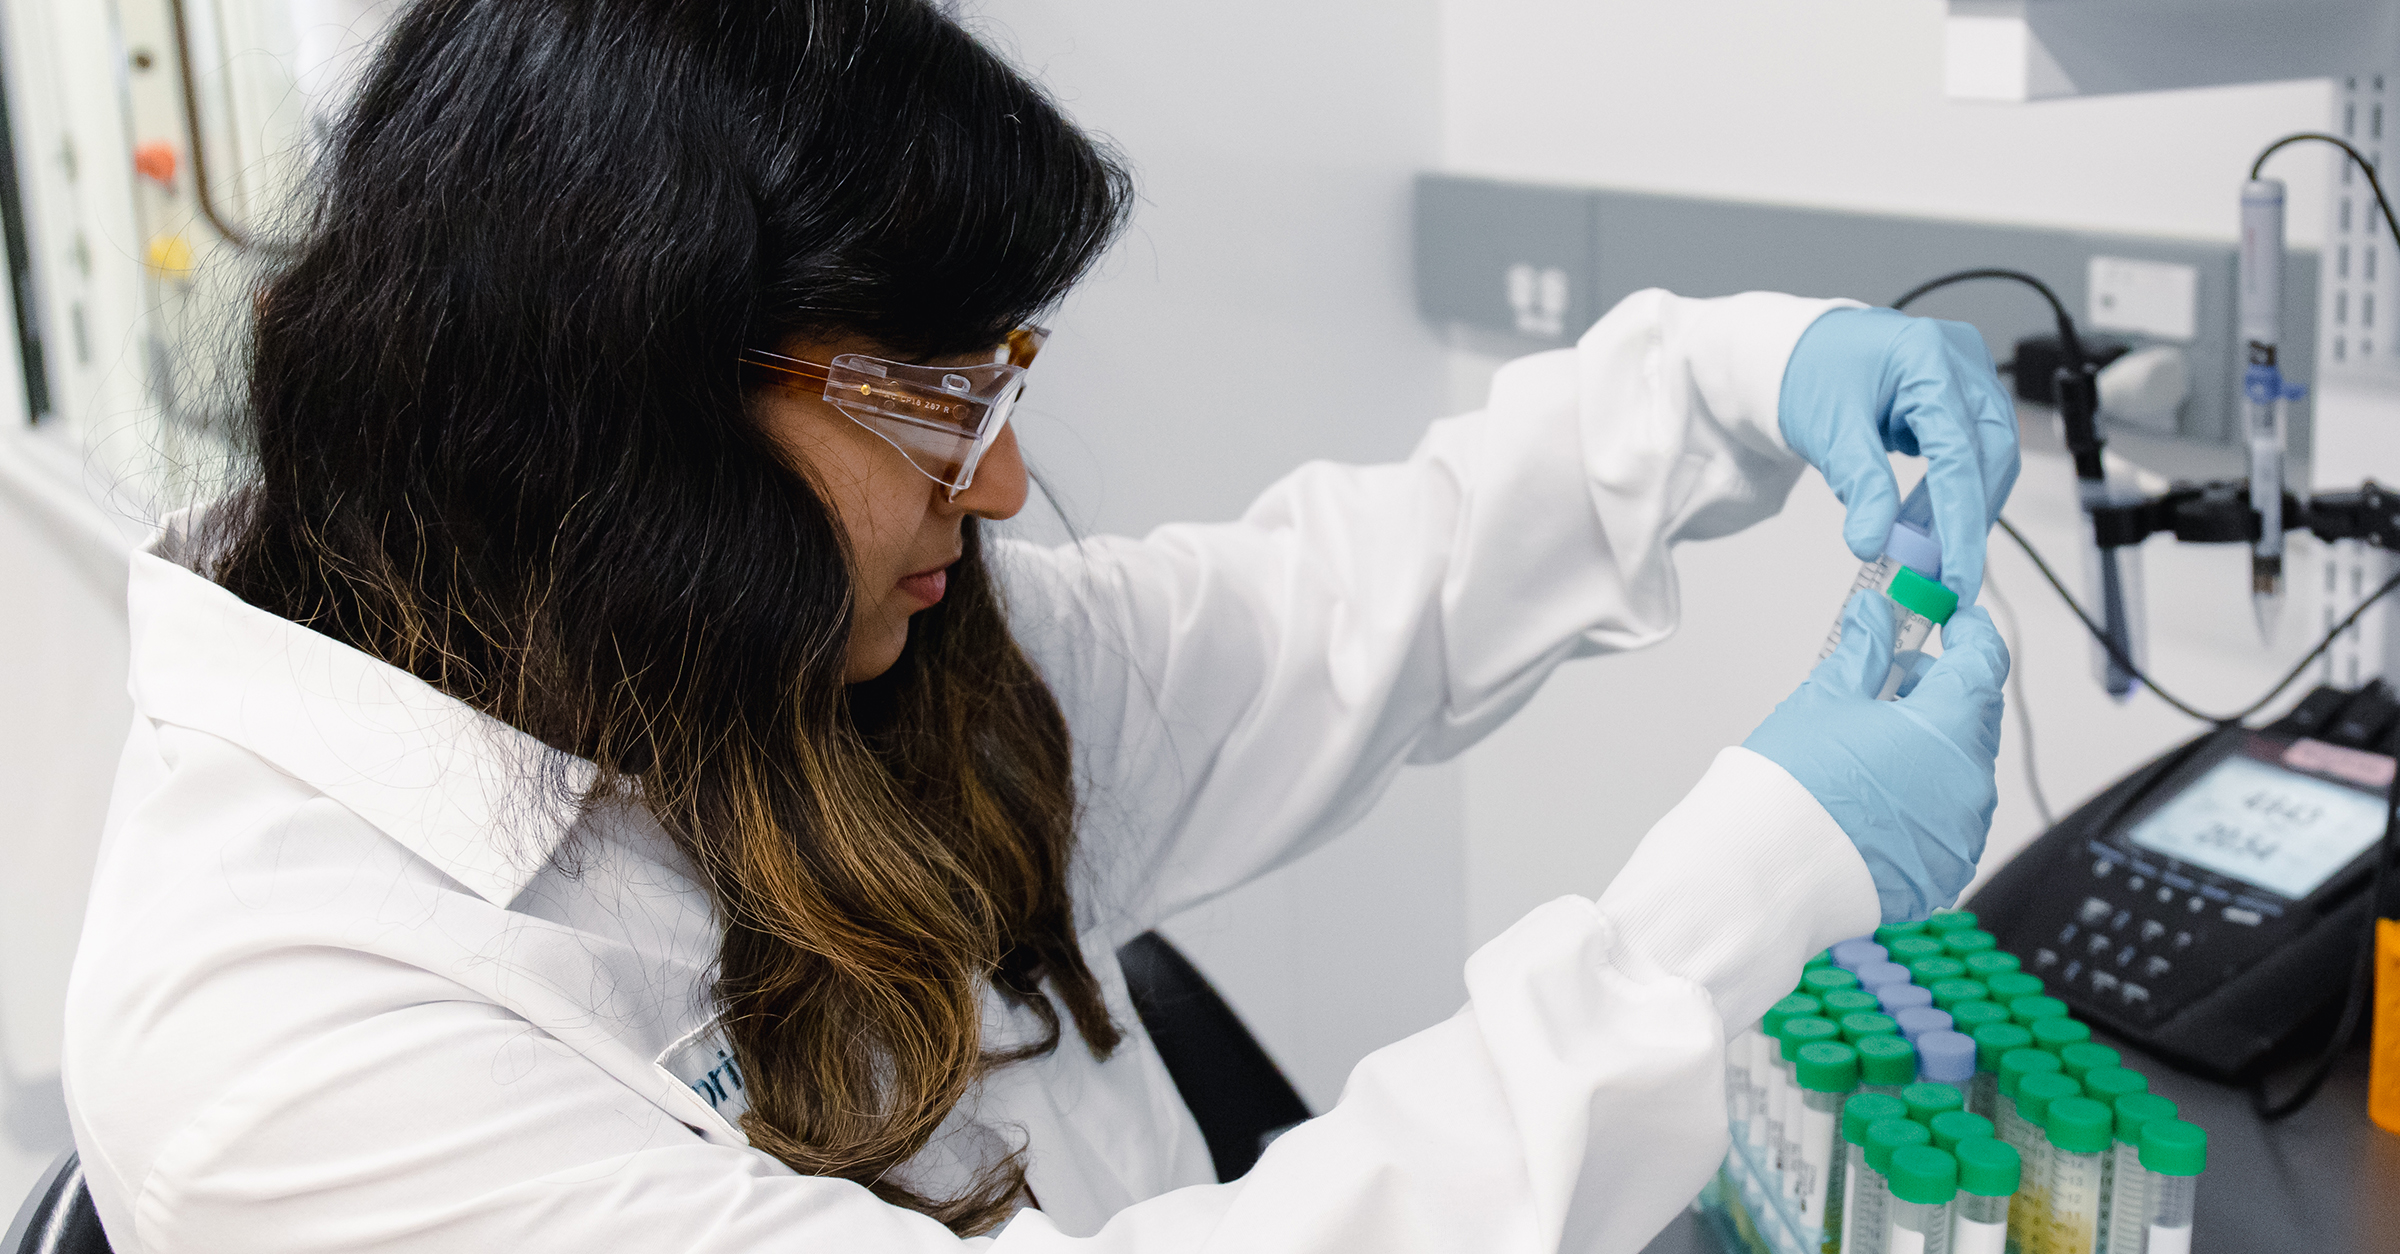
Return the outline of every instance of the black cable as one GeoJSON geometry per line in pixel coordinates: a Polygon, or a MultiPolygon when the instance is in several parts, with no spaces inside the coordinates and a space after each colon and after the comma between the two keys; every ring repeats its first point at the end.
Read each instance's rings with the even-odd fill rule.
{"type": "Polygon", "coordinates": [[[2025,695],[2026,653],[2021,624],[2009,599],[1987,567],[1982,590],[1989,598],[1993,607],[2004,619],[2004,642],[2009,646],[2010,664],[2006,687],[2018,723],[2021,764],[2030,799],[2045,830],[2056,825],[2057,820],[2048,802],[2039,776],[2035,736],[2029,701],[2025,695]]]}
{"type": "Polygon", "coordinates": [[[2285,136],[2268,145],[2254,161],[2250,174],[2252,181],[2258,180],[2269,157],[2286,146],[2305,141],[2323,142],[2339,147],[2362,172],[2396,244],[2400,244],[2400,222],[2395,222],[2390,204],[2379,182],[2374,165],[2356,148],[2343,139],[2324,133],[2304,132],[2285,136]]]}
{"type": "Polygon", "coordinates": [[[1977,268],[1944,275],[1920,284],[1893,302],[1891,308],[1899,312],[1921,297],[1941,288],[1968,281],[1986,279],[2006,279],[2030,286],[2048,303],[2056,321],[2064,354],[2070,363],[2082,363],[2085,359],[2071,316],[2057,294],[2041,279],[2025,272],[2001,268],[1977,268]]]}

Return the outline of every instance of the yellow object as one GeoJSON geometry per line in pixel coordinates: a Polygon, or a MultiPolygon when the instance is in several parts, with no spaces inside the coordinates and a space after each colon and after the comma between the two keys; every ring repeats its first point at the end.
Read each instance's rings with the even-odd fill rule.
{"type": "Polygon", "coordinates": [[[2400,1135],[2400,920],[2386,918],[2377,920],[2377,951],[2373,986],[2375,1001],[2369,1093],[2369,1113],[2372,1120],[2385,1130],[2400,1135]]]}
{"type": "Polygon", "coordinates": [[[195,264],[194,251],[188,239],[180,233],[155,235],[150,241],[147,249],[146,260],[150,268],[162,277],[176,279],[188,278],[195,264]]]}

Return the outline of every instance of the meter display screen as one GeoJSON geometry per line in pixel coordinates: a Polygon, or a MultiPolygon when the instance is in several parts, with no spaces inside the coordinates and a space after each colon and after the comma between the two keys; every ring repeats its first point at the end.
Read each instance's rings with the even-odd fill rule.
{"type": "Polygon", "coordinates": [[[2240,755],[2225,759],[2130,830],[2127,837],[2134,844],[2295,900],[2302,899],[2381,838],[2386,820],[2384,801],[2379,797],[2240,755]]]}

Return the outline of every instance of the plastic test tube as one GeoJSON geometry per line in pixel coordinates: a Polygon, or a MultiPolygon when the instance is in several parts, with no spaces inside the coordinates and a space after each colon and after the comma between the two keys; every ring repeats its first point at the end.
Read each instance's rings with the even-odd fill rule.
{"type": "Polygon", "coordinates": [[[1787,1173],[1786,1198],[1791,1204],[1805,1245],[1818,1245],[1827,1227],[1827,1208],[1839,1158],[1839,1123],[1845,1096],[1857,1087],[1858,1063],[1854,1049],[1845,1045],[1817,1042],[1802,1046],[1796,1064],[1796,1079],[1802,1096],[1796,1124],[1794,1167],[1787,1173]]]}
{"type": "Polygon", "coordinates": [[[2022,962],[2015,955],[1994,949],[1965,956],[1964,961],[1971,978],[1987,981],[1995,975],[2014,973],[2021,971],[2022,962]]]}
{"type": "Polygon", "coordinates": [[[1886,1013],[1897,1016],[1901,1011],[1921,1007],[1930,1008],[1932,1000],[1930,990],[1916,984],[1894,984],[1885,986],[1878,990],[1879,999],[1886,1013]]]}
{"type": "Polygon", "coordinates": [[[2003,1021],[1977,1026],[1970,1035],[1977,1048],[1977,1072],[1969,1088],[1969,1109],[1997,1122],[1999,1117],[1997,1096],[2001,1058],[2010,1051],[2031,1048],[2031,1033],[2020,1026],[2003,1021]]]}
{"type": "MultiPolygon", "coordinates": [[[[1890,527],[1882,555],[1862,566],[1843,604],[1859,592],[1871,589],[1883,594],[1890,608],[1895,653],[1920,648],[1938,624],[1946,622],[1957,606],[1957,596],[1939,582],[1941,546],[1934,532],[1929,476],[1921,480],[1902,502],[1896,519],[1890,527]]],[[[1820,651],[1819,660],[1832,655],[1842,635],[1842,617],[1838,614],[1820,651]]],[[[1895,661],[1879,694],[1887,699],[1893,696],[1907,671],[1895,661]]]]}
{"type": "Polygon", "coordinates": [[[1947,1254],[1951,1204],[1957,1194],[1957,1161],[1949,1154],[1929,1146],[1911,1146],[1895,1150],[1891,1156],[1888,1177],[1892,1200],[1886,1242],[1886,1254],[1947,1254]]]}
{"type": "Polygon", "coordinates": [[[1772,1151],[1776,1174],[1772,1186],[1790,1197],[1787,1177],[1796,1174],[1798,1167],[1798,1136],[1804,1099],[1797,1078],[1798,1054],[1808,1044],[1839,1042],[1839,1029],[1829,1021],[1813,1017],[1799,1017],[1786,1021],[1783,1027],[1778,1078],[1781,1087],[1780,1104],[1771,1114],[1776,1138],[1772,1151]]]}
{"type": "Polygon", "coordinates": [[[2140,1130],[2150,1122],[2177,1118],[2177,1105],[2169,1099],[2146,1092],[2117,1098],[2113,1104],[2115,1119],[2109,1183],[2104,1205],[2108,1220],[2108,1248],[2121,1254],[2140,1254],[2150,1214],[2147,1174],[2139,1160],[2140,1130]]]}
{"type": "MultiPolygon", "coordinates": [[[[1859,1231],[1863,1215],[1860,1187],[1868,1174],[1865,1162],[1868,1129],[1885,1120],[1906,1120],[1906,1107],[1898,1098],[1880,1094],[1855,1093],[1843,1104],[1842,1121],[1844,1148],[1838,1216],[1829,1216],[1829,1227],[1838,1224],[1840,1254],[1860,1254],[1862,1241],[1869,1239],[1859,1231]]],[[[1881,1210],[1862,1221],[1875,1237],[1881,1237],[1881,1210]]]]}
{"type": "Polygon", "coordinates": [[[2017,1082],[2016,1099],[2018,1116],[2029,1126],[2030,1153],[2026,1154],[2026,1179],[2012,1208],[2012,1231],[2024,1249],[2046,1252],[2052,1228],[2051,1173],[2057,1155],[2047,1136],[2048,1108],[2054,1101],[2080,1097],[2080,1085],[2059,1071],[2037,1071],[2024,1076],[2017,1082]],[[2024,1211],[2021,1233],[2018,1218],[2019,1209],[2024,1211]]]}
{"type": "Polygon", "coordinates": [[[1847,1015],[1860,1012],[1880,1013],[1880,1001],[1875,995],[1861,989],[1853,988],[1830,993],[1819,999],[1823,1005],[1819,1015],[1838,1022],[1847,1015]]]}
{"type": "Polygon", "coordinates": [[[1963,1095],[1953,1086],[1940,1083],[1919,1082],[1906,1086],[1899,1095],[1908,1108],[1908,1117],[1929,1127],[1936,1116],[1963,1108],[1963,1095]]]}
{"type": "Polygon", "coordinates": [[[2021,1182],[2021,1160],[2015,1148],[1990,1137],[1963,1140],[1951,1151],[1959,1164],[1959,1192],[1954,1209],[1950,1254],[2004,1254],[2007,1247],[2007,1221],[2010,1200],[2021,1182]]]}
{"type": "Polygon", "coordinates": [[[2189,1254],[2191,1247],[2196,1179],[2205,1170],[2207,1137],[2203,1128],[2178,1120],[2157,1120],[2143,1125],[2140,1160],[2145,1171],[2150,1217],[2142,1254],[2189,1254]]]}
{"type": "Polygon", "coordinates": [[[2006,1008],[1987,1000],[1965,1000],[1944,1008],[1953,1016],[1954,1023],[1953,1030],[1972,1036],[1975,1030],[1989,1024],[2010,1022],[2006,1008]]]}
{"type": "Polygon", "coordinates": [[[1992,1000],[2006,1007],[2018,998],[2041,995],[2045,986],[2040,977],[2020,970],[1993,975],[1984,979],[1992,1000]]]}
{"type": "Polygon", "coordinates": [[[1933,1137],[1932,1144],[1937,1148],[1953,1152],[1961,1142],[1977,1139],[1993,1139],[1995,1126],[1989,1120],[1962,1109],[1953,1109],[1936,1114],[1927,1125],[1933,1137]]]}
{"type": "MultiPolygon", "coordinates": [[[[2080,1077],[2086,1096],[2109,1108],[2113,1129],[2116,1102],[2119,1098],[2147,1092],[2148,1077],[2117,1065],[2092,1067],[2080,1077]]],[[[2105,1154],[2102,1169],[2099,1218],[2100,1249],[2112,1248],[2111,1229],[2116,1188],[2116,1155],[2112,1144],[2111,1151],[2105,1154]]],[[[2084,1046],[2078,1048],[2106,1050],[2098,1046],[2084,1046]]],[[[2138,1246],[2131,1247],[2138,1254],[2138,1246]]]]}
{"type": "Polygon", "coordinates": [[[2051,1156],[2048,1172],[2049,1222],[2045,1254],[2093,1254],[2099,1242],[2099,1219],[2105,1166],[2111,1142],[2113,1115],[2108,1106],[2086,1097],[2061,1097],[2048,1105],[2045,1121],[2051,1156]]]}
{"type": "Polygon", "coordinates": [[[1964,977],[1966,969],[1964,963],[1956,958],[1947,956],[1934,956],[1915,960],[1907,964],[1913,981],[1931,988],[1940,981],[1964,977]]]}
{"type": "Polygon", "coordinates": [[[2029,1046],[2008,1051],[2002,1056],[1998,1077],[1997,1113],[1993,1116],[2001,1139],[2019,1151],[2023,1166],[2023,1177],[2010,1214],[2010,1242],[2013,1248],[2025,1250],[2028,1233],[2038,1228],[2036,1207],[2039,1203],[2042,1132],[2019,1110],[2018,1088],[2029,1075],[2057,1071],[2059,1066],[2056,1056],[2029,1046]]]}
{"type": "Polygon", "coordinates": [[[2057,1054],[2068,1047],[2089,1042],[2091,1034],[2089,1026],[2073,1019],[2062,1016],[2035,1020],[2027,1025],[2033,1034],[2036,1046],[2057,1054]]]}
{"type": "Polygon", "coordinates": [[[1915,1048],[1903,1038],[1895,1035],[1860,1038],[1854,1045],[1860,1056],[1863,1091],[1897,1097],[1903,1087],[1915,1081],[1917,1065],[1915,1048]]]}
{"type": "Polygon", "coordinates": [[[1822,1007],[1816,998],[1796,994],[1783,998],[1771,1007],[1762,1019],[1749,1067],[1751,1096],[1750,1115],[1744,1138],[1757,1168],[1761,1173],[1771,1170],[1776,1151],[1778,1107],[1781,1095],[1778,1065],[1783,1025],[1792,1018],[1816,1014],[1822,1007]]]}
{"type": "Polygon", "coordinates": [[[1884,1254],[1889,1232],[1889,1215],[1892,1203],[1888,1174],[1892,1155],[1900,1148],[1929,1146],[1932,1134],[1924,1125],[1903,1117],[1876,1121],[1867,1130],[1863,1162],[1865,1173],[1856,1194],[1861,1213],[1852,1228],[1860,1243],[1857,1252],[1845,1247],[1843,1254],[1884,1254]]]}
{"type": "Polygon", "coordinates": [[[1895,985],[1904,985],[1910,982],[1910,974],[1906,967],[1894,962],[1884,961],[1862,965],[1856,972],[1862,989],[1869,992],[1879,992],[1883,989],[1895,985]]]}
{"type": "Polygon", "coordinates": [[[1953,1020],[1947,1012],[1928,1006],[1920,1006],[1901,1010],[1891,1013],[1902,1035],[1914,1044],[1930,1033],[1951,1032],[1953,1020]]]}
{"type": "Polygon", "coordinates": [[[2121,1067],[2122,1057],[2117,1050],[2087,1041],[2069,1044],[2057,1050],[2065,1073],[2082,1083],[2088,1073],[2096,1069],[2121,1067]]]}
{"type": "Polygon", "coordinates": [[[1961,977],[1936,981],[1929,986],[1935,1008],[1954,1013],[1957,1006],[1988,1001],[1988,989],[1979,981],[1961,977]]]}
{"type": "Polygon", "coordinates": [[[1912,936],[1899,938],[1885,943],[1891,960],[1905,966],[1924,959],[1947,956],[1943,941],[1927,936],[1912,936]]]}
{"type": "Polygon", "coordinates": [[[1934,912],[1925,922],[1925,931],[1936,936],[1959,930],[1979,927],[1979,919],[1975,912],[1951,909],[1934,912]]]}
{"type": "Polygon", "coordinates": [[[1870,936],[1863,936],[1835,944],[1830,951],[1834,964],[1855,974],[1859,968],[1870,963],[1886,961],[1887,951],[1870,936]]]}

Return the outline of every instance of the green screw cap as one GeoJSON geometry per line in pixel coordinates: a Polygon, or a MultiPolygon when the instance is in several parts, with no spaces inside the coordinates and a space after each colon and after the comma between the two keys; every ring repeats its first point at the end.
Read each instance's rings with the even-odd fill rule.
{"type": "Polygon", "coordinates": [[[1925,921],[1925,932],[1938,936],[1959,930],[1976,928],[1979,924],[1978,916],[1972,912],[1952,909],[1937,911],[1925,921]]]}
{"type": "Polygon", "coordinates": [[[2015,1096],[2018,1114],[2037,1128],[2047,1128],[2047,1110],[2054,1101],[2080,1096],[2082,1090],[2077,1082],[2058,1072],[2035,1072],[2023,1076],[2018,1083],[2015,1096]]]}
{"type": "Polygon", "coordinates": [[[2204,1171],[2206,1163],[2207,1133],[2201,1128],[2186,1121],[2168,1119],[2149,1122],[2142,1128],[2139,1156],[2142,1167],[2163,1175],[2180,1176],[2196,1176],[2204,1171]]]}
{"type": "Polygon", "coordinates": [[[1947,933],[1941,939],[1948,953],[1962,958],[1971,954],[1994,950],[1997,945],[1996,937],[1988,931],[1969,929],[1947,933]]]}
{"type": "Polygon", "coordinates": [[[1957,1162],[1950,1154],[1926,1145],[1897,1148],[1892,1155],[1887,1175],[1893,1196],[1903,1201],[1931,1205],[1943,1205],[1954,1199],[1957,1191],[1957,1162]]]}
{"type": "Polygon", "coordinates": [[[1804,972],[1811,971],[1833,965],[1835,961],[1829,948],[1811,956],[1804,964],[1804,972]]]}
{"type": "Polygon", "coordinates": [[[1781,999],[1767,1010],[1761,1021],[1761,1031],[1770,1038],[1780,1039],[1781,1029],[1790,1018],[1817,1015],[1822,1007],[1817,998],[1795,994],[1781,999]]]}
{"type": "Polygon", "coordinates": [[[2016,1096],[2019,1082],[2030,1074],[2060,1071],[2060,1065],[2055,1055],[2028,1046],[2009,1050],[2002,1054],[1997,1070],[1999,1094],[2012,1098],[2016,1096]]]}
{"type": "Polygon", "coordinates": [[[2002,1059],[2007,1053],[2017,1050],[2031,1050],[2031,1033],[2021,1026],[2003,1021],[1977,1026],[1970,1034],[1977,1047],[1977,1067],[1980,1072],[2000,1073],[2002,1059]]]}
{"type": "Polygon", "coordinates": [[[2044,1124],[2050,1144],[2061,1151],[2075,1153],[2098,1153],[2110,1148],[2114,1112],[2101,1102],[2080,1096],[2065,1096],[2050,1102],[2046,1109],[2044,1124]]]}
{"type": "Polygon", "coordinates": [[[2175,1119],[2178,1112],[2176,1103],[2165,1097],[2145,1092],[2121,1097],[2112,1103],[2115,1116],[2114,1139],[2138,1147],[2140,1130],[2149,1122],[2175,1119]]]}
{"type": "Polygon", "coordinates": [[[1836,1043],[1817,1042],[1804,1045],[1800,1050],[1795,1067],[1795,1078],[1800,1088],[1809,1092],[1846,1093],[1857,1086],[1859,1071],[1857,1054],[1850,1046],[1836,1043]]]}
{"type": "Polygon", "coordinates": [[[2006,1006],[2018,998],[2040,995],[2045,986],[2040,977],[2020,971],[1986,977],[1985,981],[1992,1000],[2006,1006]]]}
{"type": "Polygon", "coordinates": [[[2119,1067],[2123,1058],[2116,1050],[2087,1041],[2065,1045],[2058,1050],[2064,1072],[2080,1081],[2090,1072],[2096,1069],[2119,1067]]]}
{"type": "Polygon", "coordinates": [[[1783,1061],[1796,1064],[1800,1048],[1813,1043],[1833,1043],[1839,1041],[1839,1028],[1830,1021],[1816,1017],[1803,1016],[1785,1020],[1780,1038],[1781,1044],[1780,1055],[1783,1061]]]}
{"type": "Polygon", "coordinates": [[[1996,1139],[1979,1138],[1960,1141],[1952,1152],[1959,1165],[1959,1186],[1962,1191],[1985,1197],[2002,1197],[2014,1195],[2021,1183],[2022,1167],[2020,1156],[2014,1147],[1996,1139]]]}
{"type": "Polygon", "coordinates": [[[1875,942],[1888,948],[1894,940],[1902,937],[1913,936],[1924,932],[1927,926],[1925,921],[1909,921],[1885,924],[1877,928],[1873,935],[1875,942]]]}
{"type": "Polygon", "coordinates": [[[1906,1105],[1896,1097],[1874,1093],[1860,1093],[1848,1098],[1843,1105],[1841,1128],[1844,1140],[1850,1144],[1865,1146],[1868,1128],[1879,1122],[1890,1120],[1906,1121],[1906,1105]]]}
{"type": "Polygon", "coordinates": [[[1915,1050],[1905,1039],[1896,1035],[1879,1035],[1859,1039],[1853,1046],[1860,1056],[1863,1083],[1871,1085],[1904,1086],[1914,1081],[1916,1068],[1915,1050]]]}
{"type": "Polygon", "coordinates": [[[2022,962],[2014,955],[1996,950],[1988,950],[1965,956],[1964,961],[1972,978],[1987,980],[1996,975],[2019,972],[2022,962]]]}
{"type": "MultiPolygon", "coordinates": [[[[2028,1024],[2037,1046],[2056,1053],[2069,1046],[2089,1042],[2091,1034],[2088,1025],[2062,1016],[2037,1019],[2028,1024]]],[[[2022,999],[2027,1000],[2048,1000],[2044,999],[2022,999]]]]}
{"type": "Polygon", "coordinates": [[[1890,1016],[1872,1012],[1859,1012],[1844,1017],[1840,1022],[1842,1038],[1846,1043],[1855,1044],[1867,1037],[1891,1035],[1899,1032],[1896,1023],[1890,1016]]]}
{"type": "Polygon", "coordinates": [[[1958,606],[1957,594],[1938,582],[1926,578],[1903,565],[1895,574],[1886,591],[1893,602],[1939,625],[1945,623],[1958,606]]]}
{"type": "Polygon", "coordinates": [[[2146,1076],[2119,1066],[2105,1066],[2091,1068],[2080,1077],[2086,1095],[2112,1106],[2118,1098],[2147,1092],[2148,1081],[2146,1076]]]}
{"type": "Polygon", "coordinates": [[[1830,1018],[1838,1023],[1846,1015],[1863,1011],[1880,1012],[1880,1001],[1876,996],[1861,989],[1852,988],[1828,993],[1819,999],[1822,1004],[1820,1016],[1830,1018]]]}
{"type": "Polygon", "coordinates": [[[1941,981],[1962,978],[1966,975],[1964,963],[1955,958],[1944,956],[1922,958],[1907,965],[1913,982],[1930,988],[1941,981]]]}
{"type": "Polygon", "coordinates": [[[2058,998],[2038,995],[2018,998],[2008,1003],[2013,1021],[2030,1026],[2035,1021],[2068,1016],[2068,1006],[2058,998]]]}
{"type": "Polygon", "coordinates": [[[2008,1016],[2006,1008],[1987,1000],[1970,1000],[1956,1003],[1947,1009],[1953,1018],[1953,1030],[1971,1036],[1984,1026],[2008,1024],[2008,1016]]]}
{"type": "Polygon", "coordinates": [[[1935,1115],[1928,1125],[1933,1135],[1933,1144],[1938,1148],[1953,1152],[1958,1144],[1971,1139],[1993,1137],[1995,1130],[1992,1120],[1965,1110],[1951,1110],[1935,1115]]]}
{"type": "Polygon", "coordinates": [[[1904,936],[1886,943],[1889,960],[1905,966],[1924,959],[1945,956],[1945,952],[1941,942],[1924,936],[1904,936]]]}
{"type": "Polygon", "coordinates": [[[1978,981],[1962,978],[1953,978],[1939,981],[1930,986],[1934,1007],[1953,1013],[1955,1022],[1955,1007],[1982,1002],[1988,1004],[1985,986],[1978,981]]]}
{"type": "Polygon", "coordinates": [[[1825,994],[1858,987],[1857,977],[1852,973],[1835,966],[1824,966],[1805,971],[1801,983],[1801,988],[1805,994],[1822,998],[1825,994]]]}
{"type": "Polygon", "coordinates": [[[1888,1174],[1891,1157],[1896,1149],[1913,1146],[1929,1146],[1932,1134],[1924,1125],[1906,1118],[1879,1120],[1870,1125],[1864,1145],[1865,1157],[1869,1166],[1880,1173],[1888,1174]]]}
{"type": "Polygon", "coordinates": [[[1900,1098],[1909,1108],[1909,1117],[1929,1125],[1935,1117],[1945,1112],[1964,1109],[1963,1095],[1953,1086],[1932,1081],[1908,1084],[1901,1090],[1900,1098]]]}

